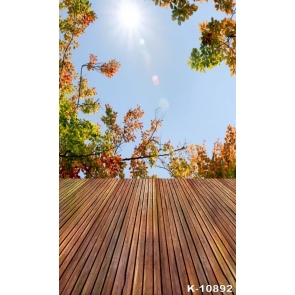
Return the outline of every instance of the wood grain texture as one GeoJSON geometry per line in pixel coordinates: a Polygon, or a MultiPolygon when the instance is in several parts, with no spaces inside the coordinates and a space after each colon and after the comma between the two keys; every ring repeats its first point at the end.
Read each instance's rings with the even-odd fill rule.
{"type": "Polygon", "coordinates": [[[60,219],[60,254],[59,258],[60,270],[60,294],[67,295],[94,294],[154,295],[187,294],[236,294],[236,179],[230,179],[101,179],[83,179],[75,180],[60,180],[59,215],[60,219]],[[209,286],[232,285],[232,292],[212,291],[209,286]],[[188,285],[193,285],[194,292],[188,290],[188,285]],[[204,291],[199,287],[203,285],[204,291]]]}

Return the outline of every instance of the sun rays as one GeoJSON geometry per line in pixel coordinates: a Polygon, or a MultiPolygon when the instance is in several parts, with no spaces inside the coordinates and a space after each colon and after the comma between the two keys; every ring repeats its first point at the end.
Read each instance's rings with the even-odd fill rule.
{"type": "Polygon", "coordinates": [[[124,28],[125,26],[125,29],[132,30],[136,30],[137,26],[140,25],[141,19],[141,14],[140,10],[135,4],[131,3],[126,3],[128,4],[122,4],[118,11],[119,21],[124,28]]]}
{"type": "Polygon", "coordinates": [[[148,21],[144,13],[144,9],[146,9],[141,2],[133,0],[127,0],[123,1],[119,1],[117,6],[113,10],[109,12],[113,38],[124,46],[127,46],[129,50],[135,47],[140,44],[143,45],[144,43],[143,39],[145,35],[150,34],[150,30],[148,28],[148,21]]]}

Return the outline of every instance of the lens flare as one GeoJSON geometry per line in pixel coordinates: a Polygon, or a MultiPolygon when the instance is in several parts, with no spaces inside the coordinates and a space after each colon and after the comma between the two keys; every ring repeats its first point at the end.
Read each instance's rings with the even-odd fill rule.
{"type": "Polygon", "coordinates": [[[161,109],[165,111],[169,109],[169,101],[165,98],[161,98],[159,101],[159,105],[160,109],[161,109]]]}
{"type": "Polygon", "coordinates": [[[156,86],[160,85],[159,84],[159,79],[157,75],[154,75],[152,78],[153,84],[156,86]]]}

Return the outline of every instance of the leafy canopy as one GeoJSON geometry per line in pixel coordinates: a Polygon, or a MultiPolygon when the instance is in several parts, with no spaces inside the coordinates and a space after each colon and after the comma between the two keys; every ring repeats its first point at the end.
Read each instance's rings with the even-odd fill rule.
{"type": "MultiPolygon", "coordinates": [[[[201,33],[201,37],[200,38],[201,44],[199,49],[193,47],[188,63],[191,69],[202,72],[206,72],[206,69],[211,69],[216,66],[220,65],[223,60],[228,67],[229,67],[231,76],[235,75],[236,71],[236,22],[233,18],[235,11],[235,4],[234,0],[214,0],[216,10],[223,12],[228,16],[221,20],[217,20],[212,17],[210,22],[206,21],[199,24],[199,29],[201,33]]],[[[187,20],[198,10],[198,6],[194,3],[198,2],[202,3],[209,0],[193,0],[194,4],[184,0],[153,0],[156,5],[172,9],[172,20],[177,20],[179,25],[186,20],[187,20]]]]}
{"type": "Polygon", "coordinates": [[[59,41],[59,175],[63,178],[79,178],[82,173],[86,178],[91,177],[99,178],[112,177],[125,177],[124,170],[130,161],[130,176],[143,178],[148,177],[148,167],[155,167],[158,159],[174,153],[173,147],[168,144],[162,144],[155,134],[162,124],[162,120],[157,118],[151,121],[150,129],[143,131],[143,124],[141,120],[144,113],[139,106],[127,112],[121,126],[117,123],[117,114],[108,103],[105,107],[105,114],[101,116],[101,121],[105,126],[105,132],[101,132],[101,126],[90,121],[79,117],[79,111],[83,114],[96,114],[100,108],[100,102],[95,100],[96,88],[88,86],[88,80],[82,76],[84,70],[93,71],[95,70],[109,78],[116,74],[120,67],[120,63],[114,59],[104,63],[98,63],[96,55],[90,54],[89,61],[81,66],[80,74],[77,73],[71,59],[73,50],[77,49],[79,45],[77,38],[83,34],[85,30],[97,17],[89,2],[85,0],[62,0],[59,5],[61,10],[67,10],[67,18],[60,17],[60,29],[61,37],[59,41]],[[119,152],[124,144],[136,141],[138,131],[141,131],[141,139],[138,145],[134,147],[134,151],[130,158],[123,158],[119,152]]]}
{"type": "Polygon", "coordinates": [[[121,64],[113,58],[108,62],[99,63],[96,55],[90,54],[88,63],[82,64],[78,75],[71,60],[73,50],[77,49],[79,45],[77,38],[81,36],[89,25],[96,20],[97,17],[88,0],[60,0],[60,10],[67,10],[67,15],[65,19],[60,16],[59,65],[59,178],[80,178],[81,174],[88,178],[126,177],[124,171],[129,162],[130,177],[141,178],[156,177],[156,175],[148,176],[148,167],[159,167],[167,170],[172,177],[235,177],[235,128],[229,125],[225,144],[216,143],[216,150],[213,154],[213,158],[209,159],[206,155],[205,148],[197,145],[185,147],[180,145],[174,148],[170,141],[162,143],[156,134],[162,123],[162,119],[154,118],[151,122],[149,129],[144,130],[142,120],[144,113],[140,106],[130,110],[125,114],[121,126],[117,121],[117,113],[109,104],[105,105],[105,111],[101,118],[101,122],[105,127],[103,133],[100,125],[79,117],[79,113],[86,114],[96,114],[100,109],[99,100],[95,100],[96,88],[88,86],[88,80],[83,77],[83,70],[96,71],[108,78],[112,78],[118,71],[121,64]],[[120,153],[124,144],[135,142],[139,131],[140,133],[140,141],[134,148],[133,152],[129,158],[123,158],[120,153]]]}
{"type": "Polygon", "coordinates": [[[207,154],[205,142],[201,145],[191,145],[186,147],[185,151],[178,151],[177,155],[170,156],[168,163],[163,162],[163,166],[169,171],[171,177],[181,178],[185,177],[190,178],[236,178],[236,129],[233,125],[228,125],[225,138],[223,143],[218,140],[216,142],[215,141],[211,159],[207,154]]]}

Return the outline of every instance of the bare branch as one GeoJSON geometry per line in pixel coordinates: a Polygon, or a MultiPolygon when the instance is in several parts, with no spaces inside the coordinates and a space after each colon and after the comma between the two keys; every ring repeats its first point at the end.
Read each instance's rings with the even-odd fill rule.
{"type": "MultiPolygon", "coordinates": [[[[81,89],[82,77],[82,73],[83,67],[88,66],[89,64],[88,62],[87,64],[83,64],[81,67],[80,75],[79,90],[77,105],[78,108],[79,104],[79,100],[81,95],[81,89]]],[[[92,69],[94,69],[98,71],[99,71],[100,68],[102,63],[97,63],[93,65],[92,64],[92,69]]]]}
{"type": "Polygon", "coordinates": [[[95,102],[86,104],[87,103],[77,105],[77,107],[81,107],[90,105],[94,105],[99,101],[99,97],[95,102]]]}
{"type": "Polygon", "coordinates": [[[84,166],[84,168],[88,174],[89,173],[92,177],[93,178],[95,178],[93,174],[90,172],[85,164],[85,163],[82,162],[82,163],[84,166]]]}
{"type": "Polygon", "coordinates": [[[63,155],[59,154],[59,157],[64,158],[81,158],[93,156],[102,154],[100,153],[90,153],[92,154],[82,155],[75,155],[75,154],[67,156],[66,154],[63,155]]]}
{"type": "Polygon", "coordinates": [[[59,156],[60,157],[66,157],[67,153],[71,152],[72,151],[68,150],[64,153],[66,154],[61,155],[60,153],[59,156]]]}
{"type": "Polygon", "coordinates": [[[169,173],[170,175],[171,173],[171,171],[167,168],[163,166],[160,166],[156,165],[157,168],[159,168],[167,170],[169,173]]]}
{"type": "MultiPolygon", "coordinates": [[[[139,159],[143,159],[157,157],[168,156],[170,155],[168,152],[167,154],[155,155],[141,156],[130,158],[125,158],[121,160],[123,161],[127,161],[139,159]]],[[[187,147],[184,147],[174,150],[174,152],[181,150],[183,150],[187,147]]]]}
{"type": "Polygon", "coordinates": [[[231,17],[230,18],[231,20],[236,12],[236,9],[234,9],[231,17]]]}
{"type": "Polygon", "coordinates": [[[80,77],[79,87],[79,91],[77,103],[77,108],[79,105],[79,101],[81,93],[81,89],[82,77],[82,71],[84,66],[87,66],[87,64],[85,64],[81,66],[80,77]]]}
{"type": "Polygon", "coordinates": [[[113,150],[113,148],[111,149],[100,152],[97,152],[89,154],[83,155],[76,155],[71,152],[70,150],[66,151],[66,153],[64,154],[59,154],[59,157],[64,158],[83,158],[93,156],[98,156],[102,154],[103,153],[113,150]],[[73,155],[67,155],[67,153],[70,153],[73,155]]]}

